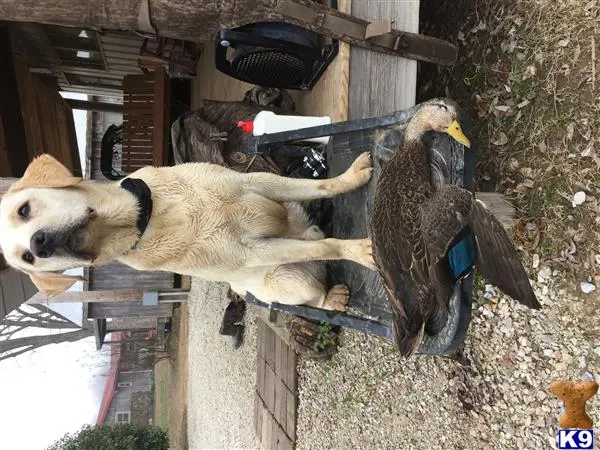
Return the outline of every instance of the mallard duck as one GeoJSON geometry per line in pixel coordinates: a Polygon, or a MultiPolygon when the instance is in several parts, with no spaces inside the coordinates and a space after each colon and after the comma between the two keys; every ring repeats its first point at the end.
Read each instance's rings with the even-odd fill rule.
{"type": "Polygon", "coordinates": [[[410,356],[417,350],[425,332],[434,337],[444,326],[448,317],[448,303],[456,283],[471,272],[475,266],[486,279],[514,299],[531,308],[541,308],[516,250],[500,221],[469,191],[449,183],[435,190],[432,185],[428,153],[422,141],[423,136],[430,131],[444,132],[468,149],[471,143],[463,132],[460,123],[460,109],[454,101],[447,99],[433,99],[422,104],[405,128],[403,144],[383,167],[377,184],[370,225],[375,260],[388,296],[393,316],[393,337],[400,354],[410,356]]]}

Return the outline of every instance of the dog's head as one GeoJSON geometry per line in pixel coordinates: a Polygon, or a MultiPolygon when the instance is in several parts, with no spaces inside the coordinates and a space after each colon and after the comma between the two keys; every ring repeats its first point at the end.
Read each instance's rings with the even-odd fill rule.
{"type": "Polygon", "coordinates": [[[81,278],[61,274],[64,270],[85,265],[90,265],[95,256],[88,249],[88,225],[95,215],[95,211],[88,206],[85,192],[78,186],[82,178],[72,176],[69,170],[49,155],[42,155],[34,160],[28,167],[23,177],[11,186],[0,202],[0,246],[7,262],[12,266],[28,274],[39,289],[48,295],[56,295],[66,290],[81,278]]]}

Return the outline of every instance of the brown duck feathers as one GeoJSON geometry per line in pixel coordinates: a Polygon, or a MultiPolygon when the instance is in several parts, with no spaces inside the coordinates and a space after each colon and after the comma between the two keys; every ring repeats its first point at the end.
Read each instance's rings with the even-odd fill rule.
{"type": "Polygon", "coordinates": [[[475,266],[485,278],[516,300],[531,308],[540,308],[518,254],[502,225],[488,209],[468,191],[454,185],[446,185],[434,192],[432,185],[427,152],[421,140],[424,134],[431,130],[446,132],[467,147],[471,145],[460,129],[458,106],[449,99],[437,99],[424,103],[406,127],[403,145],[383,168],[377,185],[370,227],[375,260],[386,289],[393,315],[393,337],[401,354],[408,357],[417,350],[424,333],[435,336],[445,324],[448,316],[448,302],[457,281],[475,266]]]}

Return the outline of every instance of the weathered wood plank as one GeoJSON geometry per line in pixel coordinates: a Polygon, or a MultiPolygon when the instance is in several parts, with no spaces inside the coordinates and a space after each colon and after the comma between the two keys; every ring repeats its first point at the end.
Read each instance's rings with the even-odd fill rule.
{"type": "Polygon", "coordinates": [[[114,318],[109,322],[107,322],[106,327],[107,332],[114,331],[125,331],[151,329],[157,329],[157,318],[114,318]]]}
{"type": "Polygon", "coordinates": [[[263,398],[267,407],[270,411],[274,411],[275,401],[275,375],[271,367],[267,363],[265,366],[265,377],[264,396],[263,398]]]}
{"type": "Polygon", "coordinates": [[[256,387],[258,393],[264,401],[265,394],[265,361],[259,354],[257,357],[257,385],[256,387]]]}
{"type": "Polygon", "coordinates": [[[155,166],[159,166],[168,165],[169,161],[170,147],[170,111],[171,97],[169,77],[163,68],[156,68],[157,77],[155,82],[158,87],[155,92],[156,100],[159,104],[160,112],[160,116],[155,119],[154,125],[156,134],[156,138],[153,159],[155,166]]]}
{"type": "Polygon", "coordinates": [[[254,407],[254,429],[257,436],[260,436],[262,428],[263,403],[258,393],[259,392],[255,392],[254,400],[255,398],[254,407]]]}
{"type": "Polygon", "coordinates": [[[297,407],[297,398],[292,391],[287,390],[287,395],[286,407],[287,411],[287,417],[286,432],[293,442],[296,440],[296,429],[297,407]]]}
{"type": "Polygon", "coordinates": [[[271,423],[272,424],[271,437],[270,446],[267,448],[273,449],[277,449],[278,445],[278,440],[280,431],[280,427],[278,422],[274,416],[273,415],[273,419],[271,423]]]}
{"type": "Polygon", "coordinates": [[[286,434],[283,429],[279,429],[278,441],[277,450],[291,450],[294,448],[291,440],[286,434]]]}
{"type": "MultiPolygon", "coordinates": [[[[41,293],[38,293],[29,298],[26,303],[31,304],[66,303],[74,302],[93,303],[101,302],[106,303],[142,302],[144,292],[152,291],[152,289],[115,289],[113,290],[83,291],[68,291],[51,298],[41,293]]],[[[185,289],[171,288],[159,291],[159,302],[164,301],[171,301],[176,298],[179,301],[186,301],[188,291],[185,289]]]]}
{"type": "Polygon", "coordinates": [[[90,303],[88,307],[88,318],[93,319],[124,317],[170,317],[172,314],[172,304],[161,304],[153,306],[144,305],[140,302],[112,302],[110,303],[90,303]]]}
{"type": "Polygon", "coordinates": [[[271,442],[272,424],[273,418],[268,409],[266,403],[263,411],[262,426],[262,430],[260,436],[261,443],[266,444],[271,442]]]}
{"type": "MultiPolygon", "coordinates": [[[[338,122],[347,120],[348,116],[348,93],[350,58],[350,44],[340,41],[337,55],[328,67],[315,86],[309,92],[299,91],[290,91],[290,94],[294,100],[296,111],[306,115],[317,116],[330,116],[333,122],[338,122]]],[[[350,0],[338,0],[338,10],[345,12],[350,12],[350,0]]],[[[323,3],[328,6],[330,2],[325,0],[323,3]]]]}
{"type": "Polygon", "coordinates": [[[265,327],[264,337],[265,341],[265,360],[272,370],[275,368],[275,343],[276,337],[270,327],[266,326],[265,327]]]}
{"type": "Polygon", "coordinates": [[[475,197],[485,203],[488,208],[500,221],[506,229],[510,229],[514,224],[516,219],[515,217],[516,209],[502,194],[491,192],[476,192],[475,197]]]}
{"type": "Polygon", "coordinates": [[[258,339],[257,347],[257,351],[259,356],[264,359],[264,353],[265,355],[264,346],[265,342],[264,341],[264,332],[263,330],[264,326],[264,322],[259,318],[257,321],[257,341],[258,339]]]}
{"type": "Polygon", "coordinates": [[[279,355],[280,359],[279,372],[278,372],[283,381],[287,386],[288,382],[288,351],[294,351],[290,349],[287,343],[278,336],[277,337],[281,344],[281,346],[279,355]]]}
{"type": "Polygon", "coordinates": [[[172,288],[174,284],[174,273],[159,271],[138,271],[126,265],[116,262],[100,266],[90,268],[90,290],[96,290],[126,288],[142,288],[146,290],[156,290],[172,288]]]}
{"type": "Polygon", "coordinates": [[[296,392],[297,386],[297,356],[294,350],[290,347],[288,347],[288,357],[286,375],[284,378],[288,387],[292,392],[296,392]]]}
{"type": "MultiPolygon", "coordinates": [[[[355,118],[375,116],[403,109],[414,105],[416,97],[417,61],[371,51],[352,45],[350,52],[350,79],[349,102],[349,118],[355,118]]],[[[419,0],[361,0],[352,2],[352,14],[357,17],[369,20],[387,19],[393,21],[393,28],[410,32],[418,32],[419,16],[419,0]]]]}
{"type": "Polygon", "coordinates": [[[275,396],[273,413],[275,418],[278,423],[281,423],[286,417],[286,401],[287,397],[286,393],[287,389],[280,377],[276,372],[275,377],[275,396]]]}
{"type": "MultiPolygon", "coordinates": [[[[282,342],[276,334],[274,337],[275,348],[274,351],[274,366],[273,366],[278,377],[282,376],[281,368],[282,366],[282,342]]],[[[287,359],[287,353],[286,356],[287,359]]]]}

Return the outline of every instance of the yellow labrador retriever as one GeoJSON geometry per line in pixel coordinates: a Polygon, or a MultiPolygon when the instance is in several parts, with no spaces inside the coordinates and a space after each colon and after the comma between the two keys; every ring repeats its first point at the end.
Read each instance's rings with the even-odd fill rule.
{"type": "Polygon", "coordinates": [[[347,310],[348,289],[342,284],[326,290],[324,260],[350,260],[374,270],[370,239],[346,240],[326,238],[318,227],[310,224],[300,201],[330,197],[350,191],[363,185],[371,178],[372,167],[369,153],[364,153],[358,157],[346,172],[335,178],[323,180],[293,179],[266,173],[240,173],[214,164],[192,163],[163,168],[143,167],[120,182],[82,181],[51,156],[43,154],[30,164],[23,177],[12,186],[0,201],[0,246],[9,264],[27,273],[40,290],[51,296],[67,290],[78,278],[61,274],[65,269],[102,264],[116,260],[139,270],[163,270],[231,284],[232,289],[240,295],[250,292],[263,301],[310,305],[328,309],[347,310]]]}

